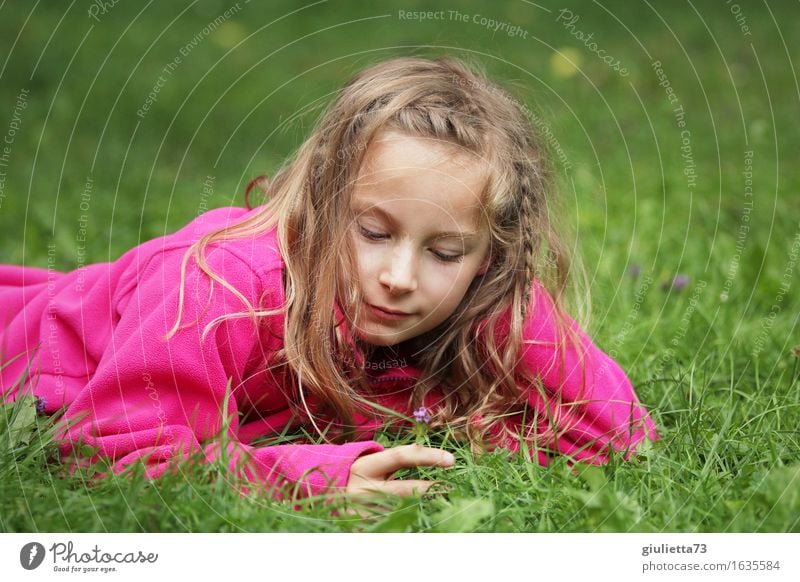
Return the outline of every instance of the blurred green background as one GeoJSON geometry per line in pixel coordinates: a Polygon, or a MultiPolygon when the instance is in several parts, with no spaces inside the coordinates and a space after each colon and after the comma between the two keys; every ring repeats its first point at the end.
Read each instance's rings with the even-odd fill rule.
{"type": "Polygon", "coordinates": [[[0,12],[0,133],[5,134],[0,181],[0,227],[3,233],[2,262],[46,266],[49,242],[55,269],[68,270],[87,262],[112,260],[137,243],[175,230],[207,207],[243,204],[243,187],[254,175],[273,172],[306,138],[321,109],[350,75],[369,64],[397,55],[453,55],[482,62],[491,76],[528,106],[553,153],[561,187],[552,200],[561,200],[570,239],[586,264],[594,301],[593,327],[620,352],[658,350],[673,336],[658,329],[659,318],[686,313],[687,305],[657,291],[675,275],[686,274],[706,310],[696,310],[705,322],[694,321],[680,342],[718,340],[724,348],[743,333],[756,343],[774,306],[780,307],[766,334],[786,341],[796,330],[796,293],[785,291],[787,281],[794,289],[800,266],[792,263],[792,244],[799,231],[797,153],[800,149],[797,113],[800,100],[797,73],[800,6],[792,1],[753,5],[719,1],[680,3],[585,2],[566,7],[556,2],[412,2],[202,2],[50,2],[5,4],[0,12]],[[625,322],[640,325],[652,314],[649,345],[628,345],[625,322]],[[646,285],[637,297],[628,273],[632,265],[646,285]],[[752,196],[745,195],[745,171],[752,169],[752,196]],[[674,108],[683,107],[685,127],[680,129],[674,108]],[[418,11],[435,12],[435,18],[414,18],[418,11]]]}
{"type": "MultiPolygon", "coordinates": [[[[207,207],[241,205],[245,182],[263,172],[271,173],[307,136],[321,108],[351,74],[372,63],[397,55],[454,55],[482,62],[492,77],[532,110],[554,154],[570,238],[585,261],[594,297],[595,323],[612,337],[632,307],[621,293],[631,264],[658,285],[681,273],[708,284],[702,293],[715,306],[727,296],[727,308],[745,329],[769,314],[784,282],[793,238],[798,234],[797,115],[800,93],[795,69],[800,8],[792,1],[753,5],[719,1],[680,3],[583,2],[567,7],[555,2],[412,2],[199,2],[46,2],[5,4],[0,12],[0,132],[10,141],[0,167],[0,226],[4,235],[2,262],[46,266],[48,242],[54,242],[55,267],[66,271],[86,262],[112,260],[140,241],[173,231],[207,207]],[[682,158],[682,137],[674,109],[683,107],[692,160],[682,158]],[[745,197],[745,151],[752,151],[752,198],[745,197]],[[420,20],[409,15],[419,11],[433,11],[438,18],[420,20]],[[203,193],[203,182],[213,183],[211,195],[203,193]],[[670,103],[664,80],[675,94],[670,103]]],[[[782,298],[780,320],[789,314],[791,292],[782,298]]],[[[649,310],[670,309],[661,296],[649,310]]]]}

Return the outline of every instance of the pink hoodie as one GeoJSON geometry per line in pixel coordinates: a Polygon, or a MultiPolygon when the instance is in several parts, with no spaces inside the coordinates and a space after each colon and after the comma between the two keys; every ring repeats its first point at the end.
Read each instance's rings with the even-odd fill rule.
{"type": "MultiPolygon", "coordinates": [[[[261,209],[221,208],[204,213],[176,233],[140,244],[114,262],[89,265],[68,273],[39,268],[0,265],[0,316],[4,323],[0,338],[0,387],[6,400],[14,400],[19,390],[17,382],[30,362],[32,379],[24,386],[39,398],[43,412],[52,413],[65,405],[65,419],[74,423],[62,433],[61,454],[83,464],[106,457],[116,473],[135,461],[145,462],[149,477],[158,477],[170,468],[170,461],[201,450],[208,463],[218,459],[226,388],[231,378],[231,392],[226,411],[232,418],[227,436],[231,472],[261,486],[297,484],[300,493],[314,495],[346,485],[351,464],[360,455],[383,450],[376,441],[364,440],[340,445],[296,444],[254,447],[248,443],[298,425],[289,410],[281,378],[263,366],[264,356],[282,347],[284,314],[270,315],[259,333],[248,318],[230,319],[213,328],[204,342],[200,337],[205,325],[224,314],[243,311],[243,302],[226,287],[213,282],[190,260],[187,265],[182,328],[168,342],[161,339],[177,321],[181,262],[188,247],[205,233],[242,219],[261,209]],[[95,454],[91,458],[75,459],[79,442],[93,447],[95,454]]],[[[579,422],[550,446],[557,451],[531,450],[544,466],[554,451],[599,464],[608,461],[608,448],[629,452],[645,438],[658,439],[655,427],[623,371],[573,323],[583,345],[587,392],[574,410],[579,422]]],[[[274,229],[259,236],[216,243],[207,249],[208,266],[253,304],[273,309],[283,304],[283,263],[274,229]]],[[[582,381],[577,351],[568,348],[562,361],[556,348],[551,299],[539,284],[535,285],[535,309],[524,325],[524,360],[541,375],[543,387],[551,393],[564,374],[563,399],[573,401],[582,381]]],[[[358,362],[365,366],[379,403],[409,416],[407,393],[421,373],[401,352],[394,361],[358,362]]],[[[528,404],[547,422],[546,401],[537,390],[523,387],[528,404]]],[[[370,438],[379,423],[362,418],[362,438],[370,438]]],[[[502,437],[496,430],[493,443],[517,450],[517,440],[502,437]]],[[[522,418],[508,417],[505,425],[519,432],[522,418]]],[[[436,406],[437,395],[431,395],[426,405],[436,406]]]]}

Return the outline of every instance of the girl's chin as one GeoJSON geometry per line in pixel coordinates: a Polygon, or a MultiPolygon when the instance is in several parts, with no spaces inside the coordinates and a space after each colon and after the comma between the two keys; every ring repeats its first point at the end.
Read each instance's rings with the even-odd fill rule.
{"type": "Polygon", "coordinates": [[[359,326],[354,330],[354,334],[362,341],[368,344],[385,347],[395,345],[407,339],[402,334],[387,332],[386,329],[379,329],[374,331],[359,326]]]}
{"type": "Polygon", "coordinates": [[[389,335],[376,335],[359,331],[356,334],[360,340],[370,345],[386,347],[398,344],[401,340],[397,336],[389,335]]]}

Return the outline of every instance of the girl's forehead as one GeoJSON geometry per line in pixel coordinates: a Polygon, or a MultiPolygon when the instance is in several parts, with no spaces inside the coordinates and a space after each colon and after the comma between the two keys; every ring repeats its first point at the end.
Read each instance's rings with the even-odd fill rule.
{"type": "Polygon", "coordinates": [[[373,141],[367,149],[350,197],[350,207],[358,214],[366,212],[379,215],[385,220],[391,216],[409,223],[452,223],[446,230],[470,231],[484,239],[487,218],[484,204],[487,170],[486,165],[475,154],[452,143],[429,138],[412,136],[396,131],[383,131],[373,141]]]}
{"type": "Polygon", "coordinates": [[[488,173],[488,165],[474,153],[451,142],[418,136],[413,136],[393,130],[384,130],[372,141],[366,151],[358,174],[357,183],[364,186],[398,178],[404,178],[422,172],[445,181],[449,178],[457,182],[461,182],[474,190],[477,184],[482,192],[488,173]]]}

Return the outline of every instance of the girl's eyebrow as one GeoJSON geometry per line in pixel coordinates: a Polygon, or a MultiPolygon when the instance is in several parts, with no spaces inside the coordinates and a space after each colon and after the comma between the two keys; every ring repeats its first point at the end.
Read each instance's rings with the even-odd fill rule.
{"type": "MultiPolygon", "coordinates": [[[[442,231],[434,234],[433,239],[450,238],[458,238],[468,242],[476,241],[479,237],[478,233],[470,231],[442,231]]],[[[382,217],[390,224],[395,228],[397,224],[393,217],[377,206],[372,206],[367,209],[362,209],[360,204],[354,202],[354,205],[359,213],[367,213],[372,212],[382,217]]]]}

